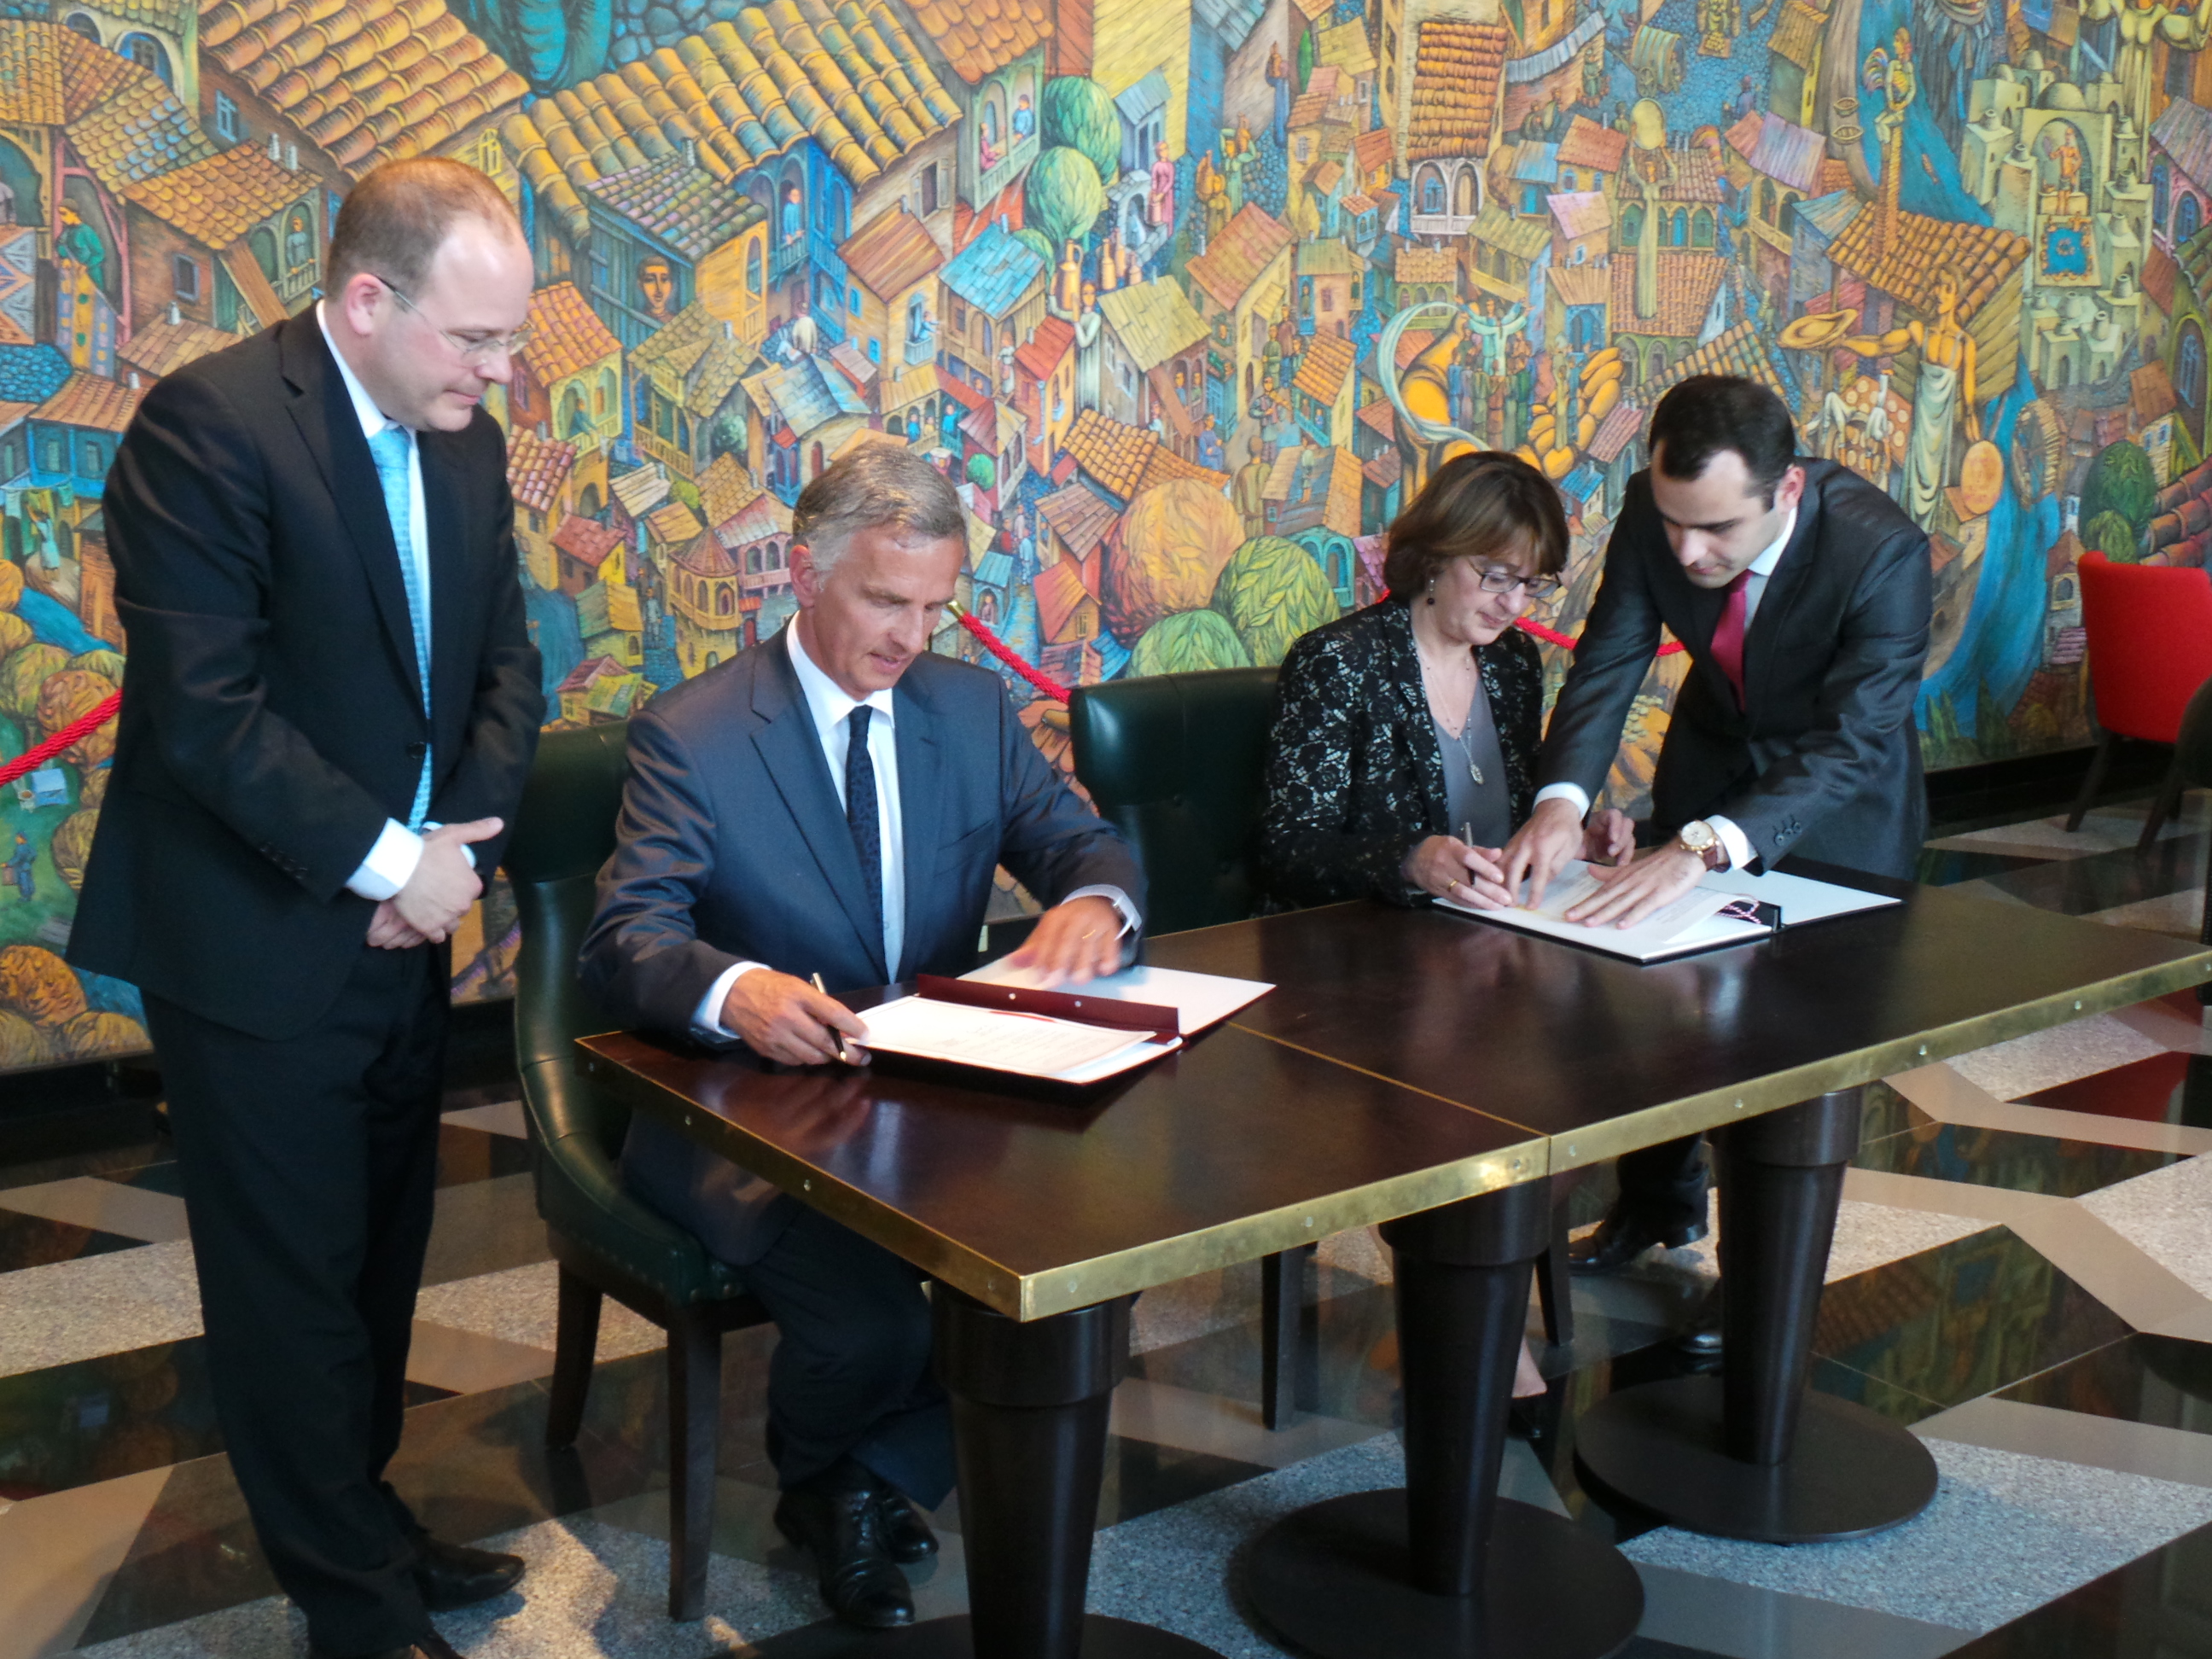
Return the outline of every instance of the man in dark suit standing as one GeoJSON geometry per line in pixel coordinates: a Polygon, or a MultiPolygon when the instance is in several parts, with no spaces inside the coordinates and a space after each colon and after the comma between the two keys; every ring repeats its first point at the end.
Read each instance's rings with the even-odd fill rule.
{"type": "MultiPolygon", "coordinates": [[[[1913,709],[1930,629],[1931,582],[1927,538],[1893,501],[1858,475],[1830,461],[1798,458],[1790,413],[1775,394],[1745,379],[1698,375],[1670,390],[1651,418],[1651,466],[1632,480],[1607,550],[1604,577],[1547,730],[1534,814],[1504,853],[1505,885],[1544,884],[1582,846],[1582,821],[1616,757],[1626,718],[1665,627],[1688,648],[1692,665],[1674,706],[1653,781],[1651,826],[1661,844],[1630,866],[1595,872],[1606,887],[1570,918],[1628,926],[1689,890],[1707,870],[1767,867],[1789,853],[1870,872],[1908,878],[1926,832],[1926,805],[1913,709]]],[[[1656,1244],[1679,1246],[1705,1236],[1706,1176],[1695,1135],[1622,1157],[1620,1202],[1574,1257],[1578,1271],[1613,1272],[1656,1244]]],[[[1717,1346],[1717,1322],[1705,1319],[1697,1346],[1717,1346]]]]}
{"type": "Polygon", "coordinates": [[[505,1591],[523,1563],[431,1538],[382,1476],[400,1437],[411,1315],[432,1218],[452,933],[495,865],[532,755],[544,705],[518,582],[501,431],[481,404],[491,384],[506,382],[530,302],[532,263],[509,206],[484,176],[453,161],[422,159],[380,167],[347,198],[331,246],[325,296],[313,310],[164,379],[149,393],[120,447],[104,499],[120,617],[131,637],[118,747],[69,955],[74,963],[140,987],[170,1106],[198,1273],[216,1405],[233,1468],[276,1577],[307,1615],[313,1652],[337,1658],[449,1653],[427,1614],[505,1591]]]}
{"type": "MultiPolygon", "coordinates": [[[[748,1048],[771,1061],[829,1063],[866,1035],[854,1014],[808,982],[859,988],[973,967],[996,865],[1002,863],[1048,907],[1020,957],[1052,975],[1079,981],[1122,967],[1138,945],[1142,877],[1127,847],[1042,761],[995,675],[927,650],[964,560],[966,518],[952,486],[903,445],[870,444],[838,460],[805,489],[795,511],[790,573],[801,611],[778,636],[662,695],[632,724],[618,848],[599,875],[598,912],[580,951],[585,984],[624,1024],[748,1048]]],[[[769,1449],[782,1491],[775,1518],[786,1536],[816,1557],[823,1600],[844,1620],[874,1628],[910,1622],[914,1606],[899,1563],[921,1559],[936,1543],[908,1500],[934,1509],[954,1484],[948,1413],[930,1371],[931,1324],[915,1269],[650,1117],[636,1115],[623,1154],[624,1177],[646,1201],[736,1267],[780,1327],[769,1388],[769,1449]]]]}

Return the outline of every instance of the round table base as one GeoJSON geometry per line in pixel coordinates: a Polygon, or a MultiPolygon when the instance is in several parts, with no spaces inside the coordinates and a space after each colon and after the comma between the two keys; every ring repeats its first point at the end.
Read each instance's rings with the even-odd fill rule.
{"type": "MultiPolygon", "coordinates": [[[[1216,1651],[1196,1642],[1152,1626],[1097,1615],[1087,1615],[1085,1620],[1080,1659],[1221,1659],[1216,1651]]],[[[934,1620],[864,1638],[865,1646],[854,1649],[870,1659],[974,1659],[970,1618],[962,1615],[934,1620]]]]}
{"type": "Polygon", "coordinates": [[[1938,1470],[1925,1446],[1903,1427],[1858,1405],[1808,1389],[1791,1455],[1777,1466],[1755,1465],[1737,1460],[1723,1449],[1723,1379],[1704,1375],[1643,1385],[1613,1395],[1581,1417],[1576,1425],[1577,1462],[1589,1486],[1662,1517],[1672,1525],[1711,1535],[1773,1543],[1828,1541],[1866,1535],[1899,1524],[1924,1509],[1936,1494],[1938,1470]]]}
{"type": "Polygon", "coordinates": [[[1435,1596],[1410,1583],[1405,1492],[1389,1490],[1351,1494],[1299,1510],[1275,1524],[1252,1546],[1245,1588],[1261,1620],[1297,1649],[1331,1659],[1604,1659],[1628,1644],[1641,1620],[1644,1601],[1640,1579],[1620,1553],[1546,1510],[1504,1498],[1496,1504],[1482,1597],[1435,1596]]]}

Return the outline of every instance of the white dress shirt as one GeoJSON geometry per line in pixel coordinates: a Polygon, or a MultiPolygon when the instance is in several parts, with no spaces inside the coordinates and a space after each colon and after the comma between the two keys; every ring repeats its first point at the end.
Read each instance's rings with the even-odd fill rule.
{"type": "MultiPolygon", "coordinates": [[[[1779,563],[1794,532],[1797,514],[1795,507],[1790,510],[1776,538],[1754,559],[1747,571],[1744,586],[1746,637],[1761,600],[1767,581],[1779,563]]],[[[1733,820],[1715,813],[1704,820],[1714,829],[1727,854],[1729,868],[1746,867],[1754,857],[1747,837],[1733,820]]],[[[1578,784],[1561,781],[1538,790],[1534,804],[1540,805],[1549,798],[1571,800],[1579,816],[1587,816],[1591,805],[1590,797],[1578,784]]]]}
{"type": "MultiPolygon", "coordinates": [[[[849,715],[864,702],[872,710],[868,735],[868,754],[875,774],[880,847],[884,961],[890,974],[898,973],[903,947],[905,891],[902,808],[896,742],[894,693],[890,688],[855,701],[811,659],[800,641],[797,619],[781,631],[818,737],[842,810],[846,805],[846,769],[850,738],[849,715]]],[[[721,1024],[720,1015],[730,989],[739,977],[767,964],[747,960],[734,963],[719,975],[694,1012],[693,1024],[701,1035],[726,1040],[737,1036],[721,1024]]],[[[1139,925],[1133,904],[1119,889],[1103,885],[1081,889],[1068,896],[1107,897],[1122,918],[1124,933],[1139,925]]]]}
{"type": "MultiPolygon", "coordinates": [[[[426,633],[429,627],[430,582],[428,551],[427,516],[418,446],[413,430],[386,416],[374,401],[332,340],[322,301],[317,302],[316,316],[368,441],[387,429],[398,429],[407,436],[410,459],[410,549],[426,633]]],[[[423,852],[422,837],[398,820],[389,820],[346,886],[359,896],[378,902],[394,896],[412,876],[423,852]]]]}

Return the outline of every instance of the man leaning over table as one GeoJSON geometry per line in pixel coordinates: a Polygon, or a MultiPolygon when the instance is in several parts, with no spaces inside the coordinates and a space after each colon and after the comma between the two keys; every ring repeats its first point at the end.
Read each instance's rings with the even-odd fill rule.
{"type": "MultiPolygon", "coordinates": [[[[866,1036],[860,1020],[809,981],[850,989],[971,968],[998,864],[1049,906],[1017,960],[1078,983],[1133,961],[1139,937],[1142,874],[1127,848],[1042,759],[995,674],[927,651],[964,560],[967,518],[951,483],[904,447],[870,443],[835,463],[802,491],[795,513],[790,569],[799,613],[778,635],[661,696],[632,723],[617,848],[599,876],[598,912],[580,951],[585,985],[625,1024],[745,1047],[779,1063],[825,1065],[866,1036]]],[[[780,1328],[769,1377],[768,1444],[781,1491],[775,1520],[787,1538],[815,1556],[823,1597],[840,1619],[867,1628],[910,1623],[914,1607],[900,1565],[924,1559],[937,1543],[908,1501],[934,1509],[954,1484],[949,1413],[931,1372],[931,1322],[916,1269],[651,1117],[637,1115],[623,1154],[623,1177],[641,1199],[736,1267],[780,1328]]]]}
{"type": "MultiPolygon", "coordinates": [[[[1504,851],[1502,877],[1509,890],[1528,877],[1537,892],[1582,848],[1583,817],[1612,767],[1627,714],[1665,628],[1686,647],[1692,664],[1673,708],[1653,780],[1650,850],[1630,865],[1594,872],[1605,886],[1569,919],[1628,926],[1686,892],[1709,871],[1768,868],[1788,854],[1886,876],[1910,877],[1926,831],[1926,804],[1913,711],[1930,629],[1931,581],[1927,537],[1894,502],[1861,476],[1832,461],[1798,457],[1792,420],[1779,397],[1747,379],[1698,375],[1662,398],[1650,427],[1651,466],[1633,478],[1607,550],[1603,579],[1547,732],[1533,815],[1504,851]]],[[[1615,1272],[1655,1245],[1681,1246],[1705,1236],[1707,1179],[1698,1135],[1623,1155],[1619,1201],[1595,1236],[1577,1246],[1572,1264],[1580,1272],[1615,1272]]],[[[1686,1346],[1718,1350],[1717,1302],[1710,1299],[1686,1346]]]]}

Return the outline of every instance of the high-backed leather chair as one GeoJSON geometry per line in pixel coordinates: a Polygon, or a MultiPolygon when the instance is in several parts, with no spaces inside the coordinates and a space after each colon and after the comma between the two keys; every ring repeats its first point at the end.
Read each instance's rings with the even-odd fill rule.
{"type": "Polygon", "coordinates": [[[592,1370],[603,1296],[610,1296],[667,1330],[671,1473],[670,1617],[686,1621],[702,1617],[715,1480],[723,1334],[769,1319],[729,1266],[709,1255],[692,1236],[646,1208],[623,1188],[617,1163],[630,1112],[576,1066],[574,1039],[613,1028],[583,992],[576,973],[576,953],[593,910],[593,876],[613,848],[625,765],[626,725],[615,724],[543,736],[502,865],[515,892],[522,929],[515,1006],[516,1055],[532,1146],[536,1195],[560,1274],[556,1358],[546,1434],[549,1447],[567,1448],[576,1440],[592,1370]]]}
{"type": "MultiPolygon", "coordinates": [[[[1078,689],[1071,700],[1070,718],[1076,772],[1102,815],[1127,838],[1146,872],[1148,934],[1165,933],[1246,919],[1259,899],[1255,841],[1264,797],[1263,772],[1277,673],[1272,666],[1157,676],[1078,689]]],[[[1307,1246],[1262,1260],[1262,1415],[1269,1428],[1283,1427],[1296,1413],[1292,1388],[1304,1264],[1317,1247],[1307,1246]]]]}

